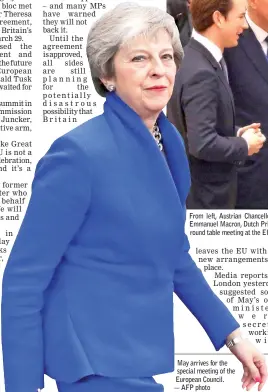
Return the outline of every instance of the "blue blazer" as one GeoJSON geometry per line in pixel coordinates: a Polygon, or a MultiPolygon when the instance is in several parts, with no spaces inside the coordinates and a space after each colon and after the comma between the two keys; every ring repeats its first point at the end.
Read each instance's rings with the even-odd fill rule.
{"type": "MultiPolygon", "coordinates": [[[[268,138],[268,57],[266,57],[262,48],[253,31],[249,28],[240,37],[238,46],[225,50],[225,57],[228,68],[229,79],[234,98],[236,111],[236,122],[238,126],[244,126],[256,122],[260,122],[263,134],[268,138]]],[[[268,161],[268,142],[266,141],[260,152],[249,157],[238,169],[238,190],[236,208],[245,209],[268,209],[268,183],[267,179],[268,161]]]]}
{"type": "Polygon", "coordinates": [[[216,349],[222,347],[228,334],[239,326],[223,304],[212,291],[189,254],[189,243],[184,232],[185,214],[185,201],[190,184],[187,160],[180,135],[162,112],[157,120],[163,135],[166,159],[140,117],[113,93],[109,93],[104,108],[104,114],[85,123],[56,140],[37,166],[29,205],[4,273],[2,300],[2,334],[6,392],[29,392],[43,386],[44,373],[60,381],[71,382],[90,374],[119,377],[144,377],[172,371],[174,366],[173,304],[174,291],[199,321],[209,336],[216,349]]]}

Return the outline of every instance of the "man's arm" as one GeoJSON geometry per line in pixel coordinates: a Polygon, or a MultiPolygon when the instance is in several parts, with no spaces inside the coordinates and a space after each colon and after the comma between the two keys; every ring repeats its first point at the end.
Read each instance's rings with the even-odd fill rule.
{"type": "Polygon", "coordinates": [[[228,137],[220,136],[216,130],[217,119],[218,85],[217,76],[208,70],[203,70],[190,79],[183,87],[181,100],[183,109],[185,114],[185,119],[187,127],[188,144],[189,148],[189,153],[199,159],[203,159],[207,161],[222,162],[228,162],[232,163],[238,161],[246,159],[248,152],[248,147],[247,143],[243,138],[237,137],[228,137]]]}

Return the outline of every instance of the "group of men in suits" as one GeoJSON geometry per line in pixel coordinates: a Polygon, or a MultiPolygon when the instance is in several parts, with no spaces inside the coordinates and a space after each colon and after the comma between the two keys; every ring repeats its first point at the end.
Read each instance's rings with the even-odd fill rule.
{"type": "Polygon", "coordinates": [[[174,17],[181,34],[181,38],[185,51],[185,55],[177,74],[172,98],[168,106],[168,117],[180,131],[185,140],[191,171],[192,185],[187,204],[189,208],[215,208],[268,209],[268,146],[265,142],[268,132],[268,0],[230,0],[223,2],[219,0],[168,0],[167,9],[174,17]]]}

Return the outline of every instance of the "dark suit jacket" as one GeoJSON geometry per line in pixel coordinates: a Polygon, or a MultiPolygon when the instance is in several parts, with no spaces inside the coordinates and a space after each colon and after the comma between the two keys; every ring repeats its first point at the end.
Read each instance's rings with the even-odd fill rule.
{"type": "Polygon", "coordinates": [[[114,93],[109,93],[105,105],[104,114],[88,121],[55,141],[48,152],[38,164],[33,185],[31,200],[4,273],[2,299],[2,337],[6,392],[25,392],[34,391],[43,385],[44,372],[59,381],[72,382],[91,374],[115,377],[147,377],[160,373],[172,371],[174,367],[173,306],[174,291],[206,330],[216,349],[223,347],[225,337],[239,326],[227,309],[210,288],[189,254],[189,244],[184,231],[185,215],[185,201],[190,183],[188,165],[181,137],[162,112],[157,120],[163,136],[166,159],[160,151],[154,139],[138,115],[114,93]]]}
{"type": "Polygon", "coordinates": [[[180,39],[183,47],[185,47],[188,43],[191,37],[193,27],[191,14],[189,10],[189,8],[187,4],[187,0],[167,0],[167,12],[174,17],[175,21],[176,24],[180,33],[180,39]]]}
{"type": "MultiPolygon", "coordinates": [[[[240,38],[238,46],[225,51],[225,58],[228,66],[230,85],[232,89],[234,97],[236,110],[236,121],[237,125],[242,126],[247,125],[253,122],[260,122],[262,131],[268,140],[268,61],[252,29],[247,29],[240,38]]],[[[238,169],[238,192],[236,206],[238,208],[263,208],[268,209],[268,143],[266,142],[258,154],[248,157],[243,166],[238,169]]]]}
{"type": "Polygon", "coordinates": [[[209,51],[202,45],[192,38],[185,51],[185,55],[180,68],[177,73],[173,95],[168,106],[168,117],[181,132],[187,145],[188,149],[192,180],[192,186],[188,201],[188,208],[234,208],[236,195],[236,161],[240,161],[246,158],[248,151],[247,143],[241,138],[235,136],[235,126],[234,103],[230,88],[221,68],[209,51]]]}

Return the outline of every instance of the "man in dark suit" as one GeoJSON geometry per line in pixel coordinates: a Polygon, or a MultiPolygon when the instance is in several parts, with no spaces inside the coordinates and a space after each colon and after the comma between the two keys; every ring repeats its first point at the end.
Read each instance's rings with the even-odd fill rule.
{"type": "Polygon", "coordinates": [[[237,137],[235,123],[234,101],[228,81],[227,69],[222,56],[225,47],[231,47],[237,45],[239,36],[247,26],[245,18],[246,6],[246,0],[228,0],[223,5],[221,0],[191,0],[191,10],[194,29],[193,36],[185,50],[185,57],[177,74],[173,96],[168,107],[168,117],[180,131],[184,137],[188,151],[191,170],[192,185],[187,204],[189,208],[234,208],[236,200],[237,174],[236,165],[258,151],[262,146],[264,139],[258,128],[261,124],[252,124],[239,130],[241,137],[237,137]]]}
{"type": "MultiPolygon", "coordinates": [[[[228,67],[230,85],[232,89],[234,97],[236,110],[236,123],[241,126],[253,121],[257,121],[261,123],[262,132],[267,138],[268,132],[268,0],[249,0],[248,7],[247,21],[249,25],[249,29],[240,37],[238,46],[225,51],[225,57],[228,67]]],[[[259,154],[248,157],[243,166],[238,169],[238,191],[236,204],[236,208],[245,208],[268,209],[268,146],[266,142],[259,154]]]]}
{"type": "Polygon", "coordinates": [[[167,0],[167,11],[170,15],[174,17],[177,26],[180,33],[180,38],[182,46],[185,47],[188,43],[191,37],[193,25],[192,27],[192,21],[191,14],[189,8],[191,0],[167,0]]]}

